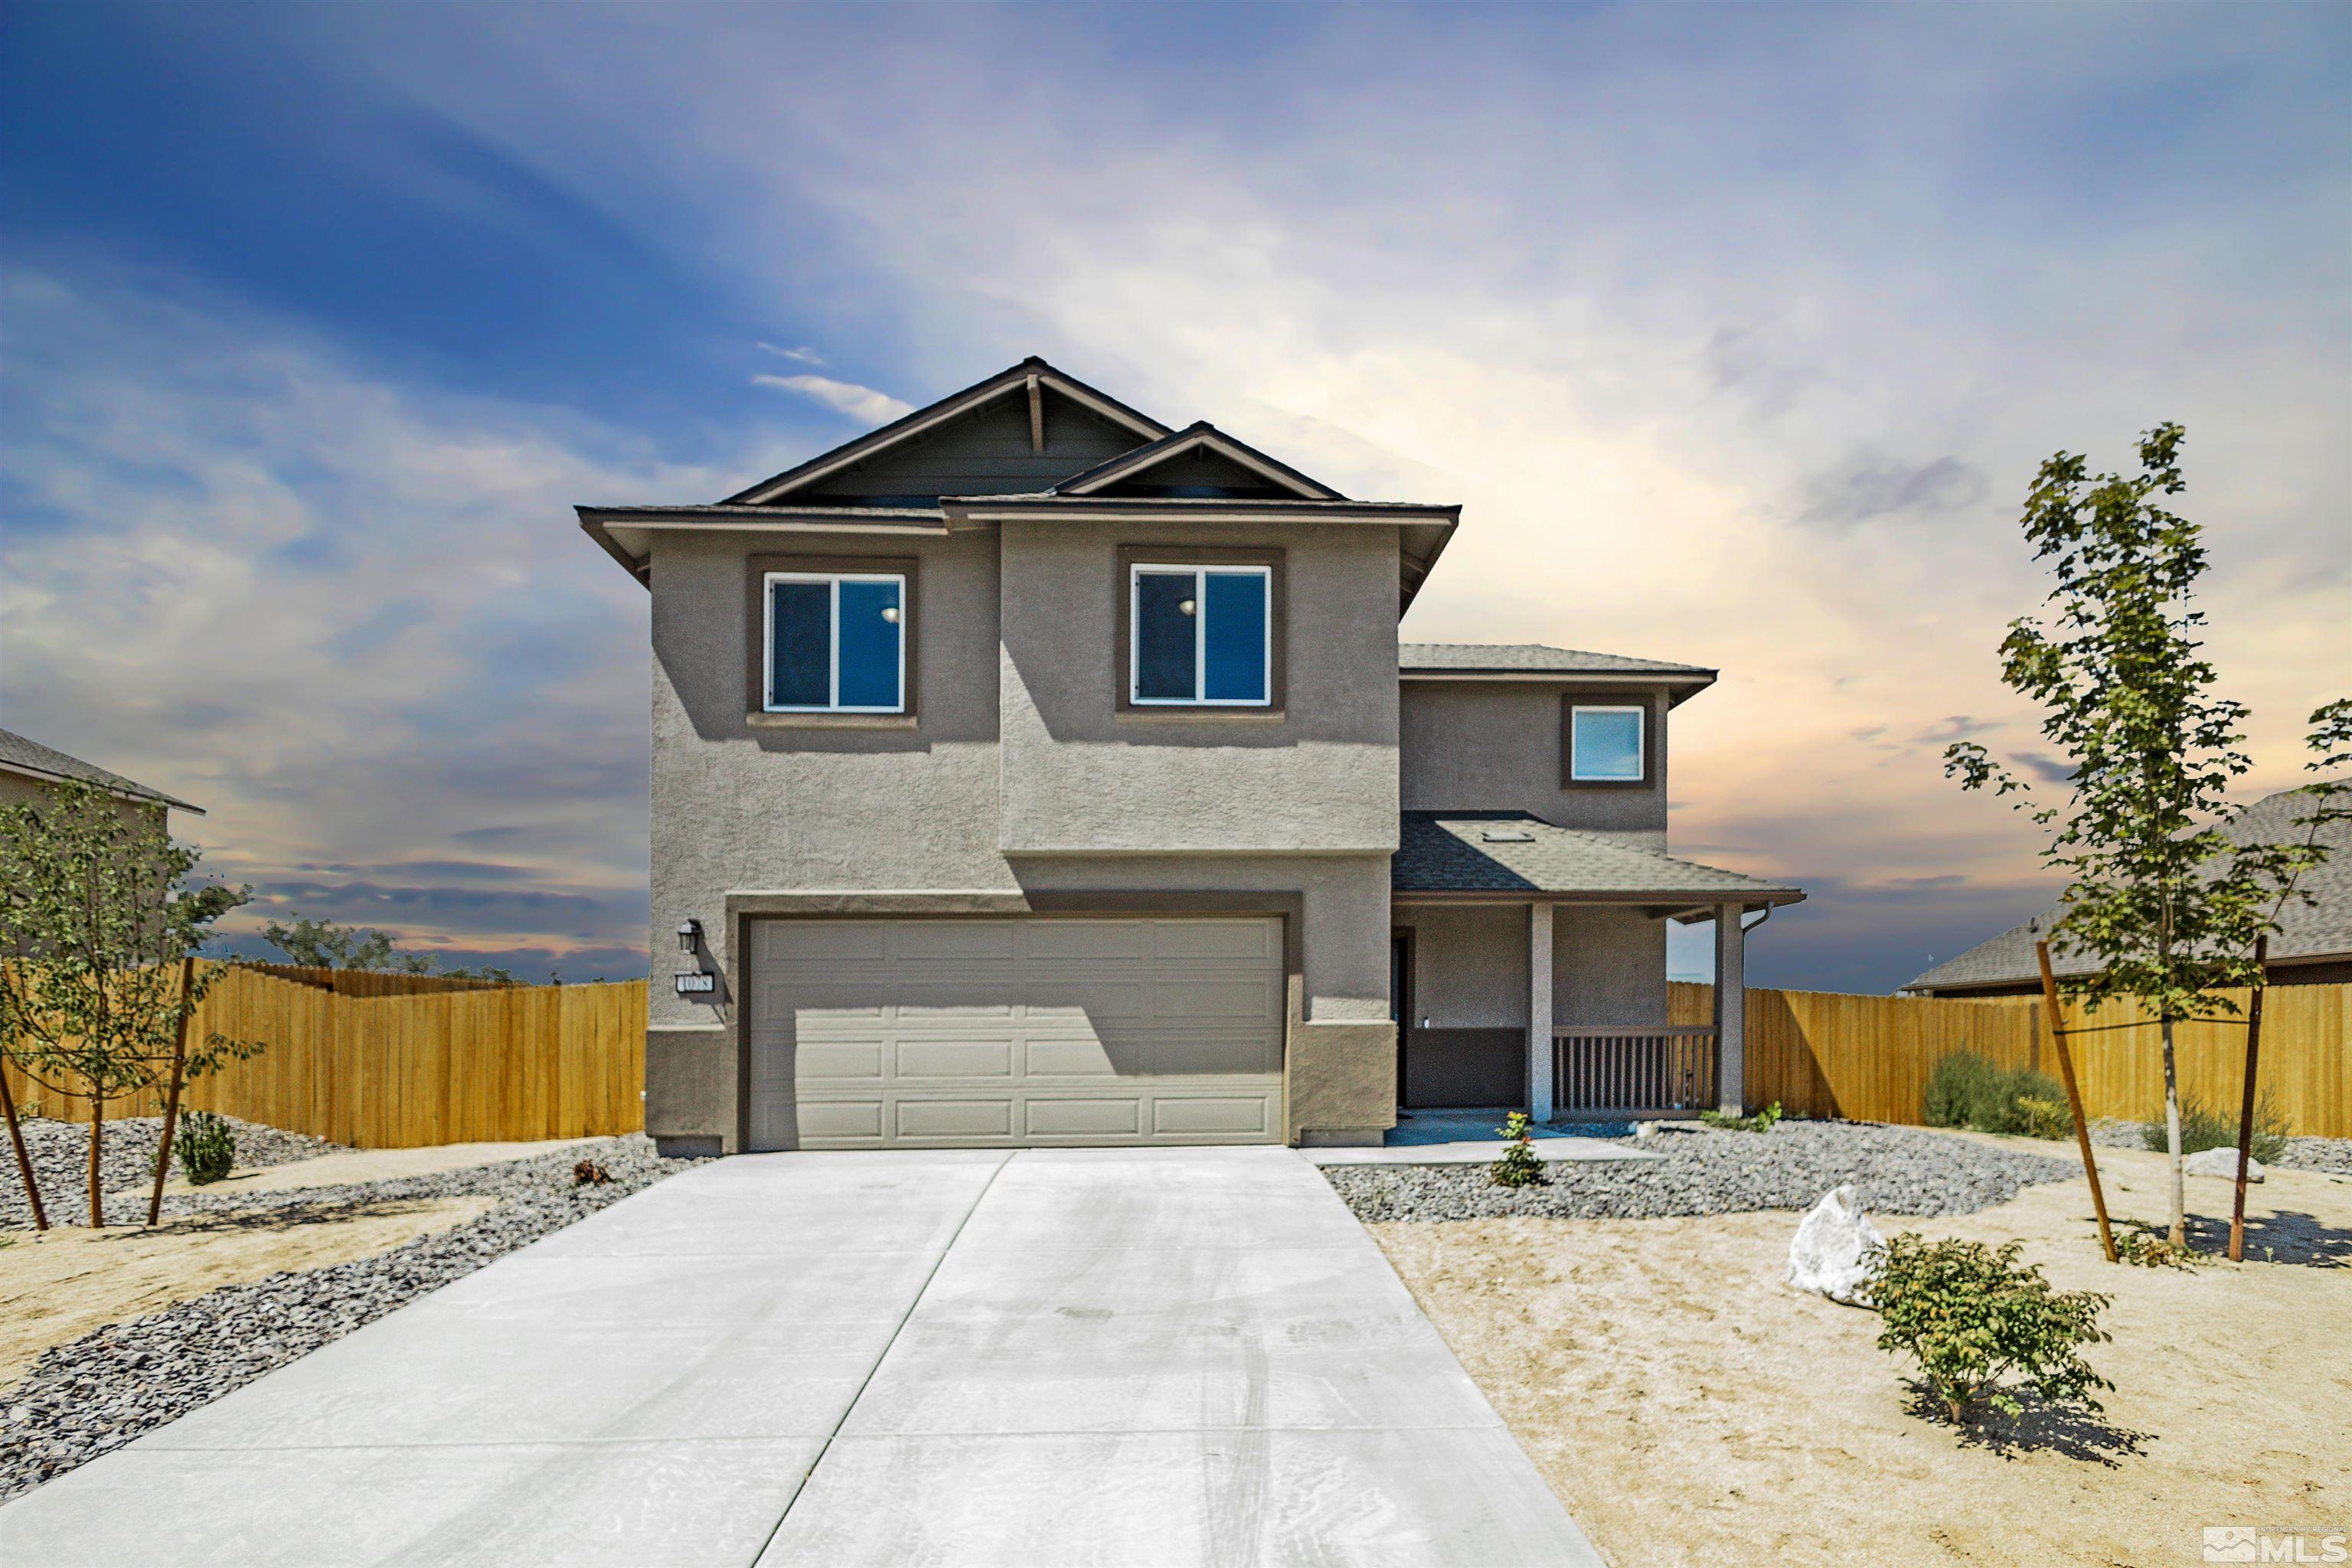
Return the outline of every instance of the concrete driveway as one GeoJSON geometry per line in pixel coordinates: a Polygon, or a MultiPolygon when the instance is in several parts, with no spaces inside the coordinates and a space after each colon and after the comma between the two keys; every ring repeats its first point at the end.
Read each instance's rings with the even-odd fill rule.
{"type": "Polygon", "coordinates": [[[1600,1562],[1361,1228],[1305,1159],[1286,1149],[791,1153],[723,1160],[672,1179],[500,1261],[0,1510],[0,1557],[12,1568],[109,1563],[315,1568],[334,1564],[844,1565],[1454,1564],[1481,1568],[1600,1562]]]}

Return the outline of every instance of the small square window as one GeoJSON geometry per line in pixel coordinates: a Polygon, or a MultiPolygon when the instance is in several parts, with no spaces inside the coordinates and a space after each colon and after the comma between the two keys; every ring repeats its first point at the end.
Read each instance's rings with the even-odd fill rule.
{"type": "Polygon", "coordinates": [[[1612,783],[1640,783],[1645,779],[1644,729],[1647,712],[1640,706],[1579,706],[1572,709],[1570,727],[1570,780],[1576,782],[1612,783]]]}
{"type": "Polygon", "coordinates": [[[905,709],[905,576],[896,574],[770,572],[763,575],[766,622],[763,708],[770,712],[824,711],[896,713],[905,709]]]}
{"type": "Polygon", "coordinates": [[[1129,702],[1138,705],[1270,706],[1272,569],[1263,565],[1205,566],[1136,564],[1130,573],[1129,702]]]}

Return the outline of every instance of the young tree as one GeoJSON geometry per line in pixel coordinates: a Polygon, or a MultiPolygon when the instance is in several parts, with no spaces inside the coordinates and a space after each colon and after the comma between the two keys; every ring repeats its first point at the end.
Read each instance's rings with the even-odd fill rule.
{"type": "Polygon", "coordinates": [[[344,927],[331,921],[303,917],[296,911],[289,923],[271,921],[263,928],[264,939],[288,955],[292,963],[306,967],[420,974],[443,974],[453,979],[478,979],[513,984],[511,972],[490,966],[441,970],[436,955],[400,951],[392,936],[378,929],[344,927]]]}
{"type": "MultiPolygon", "coordinates": [[[[247,890],[187,883],[199,855],[169,838],[161,814],[127,810],[105,791],[78,782],[60,785],[47,803],[0,806],[0,950],[12,957],[0,966],[0,1052],[51,1092],[85,1098],[91,1107],[89,1160],[89,1220],[94,1228],[104,1223],[100,1169],[106,1103],[152,1086],[169,1066],[183,1018],[194,1012],[218,971],[180,962],[199,951],[217,918],[247,900],[247,890]]],[[[263,1048],[215,1034],[186,1049],[184,1077],[200,1077],[263,1048]]]]}
{"type": "MultiPolygon", "coordinates": [[[[2175,1027],[2180,1022],[2237,1014],[2222,988],[2260,984],[2253,943],[2271,931],[2297,875],[2327,853],[2315,835],[2282,843],[2237,844],[2221,830],[2235,815],[2226,788],[2252,765],[2241,749],[2244,706],[2214,695],[2215,669],[2200,654],[2203,613],[2190,605],[2208,561],[2199,526],[2168,510],[2166,500],[2185,489],[2179,461],[2184,428],[2167,423],[2139,439],[2140,475],[2088,475],[2082,456],[2061,452],[2042,464],[2021,520],[2027,540],[2056,577],[2045,618],[2014,621],[2001,645],[2003,682],[2043,708],[2042,735],[2073,766],[2065,805],[2036,804],[2027,784],[1972,741],[1948,747],[1944,770],[1968,789],[1990,787],[2053,830],[2042,860],[2069,878],[2053,947],[2099,961],[2095,970],[2062,980],[2064,993],[2089,1000],[2132,999],[2159,1023],[2171,1173],[2171,1240],[2186,1245],[2175,1027]]],[[[2315,751],[2339,741],[2352,706],[2339,701],[2313,714],[2315,751]]],[[[2330,799],[2335,784],[2306,786],[2330,799]]]]}

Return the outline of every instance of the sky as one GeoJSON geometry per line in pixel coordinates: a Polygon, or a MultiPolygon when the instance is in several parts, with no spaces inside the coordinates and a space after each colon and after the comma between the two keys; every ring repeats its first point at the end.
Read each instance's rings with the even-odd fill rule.
{"type": "Polygon", "coordinates": [[[2303,716],[2352,685],[2352,13],[2341,5],[1156,6],[1,4],[0,104],[0,724],[206,806],[179,824],[216,873],[256,889],[231,946],[292,911],[379,927],[445,957],[581,980],[646,967],[647,595],[576,531],[572,504],[710,500],[1034,353],[1175,426],[1205,417],[1352,495],[1464,504],[1461,531],[1401,630],[1412,641],[1532,641],[1717,666],[1723,679],[1675,714],[1674,852],[1799,882],[1811,895],[1749,942],[1750,983],[1881,992],[2035,910],[2054,892],[2030,822],[1940,776],[1941,746],[1964,736],[2047,774],[2034,713],[1998,682],[1999,637],[2046,591],[2017,529],[2034,467],[2062,447],[2125,468],[2139,430],[2186,424],[2187,513],[2209,528],[2210,645],[2224,691],[2252,705],[2247,797],[2297,783],[2303,716]]]}

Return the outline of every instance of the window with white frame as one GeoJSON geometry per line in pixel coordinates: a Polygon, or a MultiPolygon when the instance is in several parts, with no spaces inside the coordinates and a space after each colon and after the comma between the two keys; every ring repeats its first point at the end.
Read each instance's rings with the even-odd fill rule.
{"type": "Polygon", "coordinates": [[[1129,701],[1137,705],[1202,705],[1271,706],[1272,569],[1264,565],[1199,566],[1139,563],[1130,569],[1129,701]]]}
{"type": "Polygon", "coordinates": [[[906,576],[898,574],[769,572],[762,576],[766,622],[763,704],[770,712],[904,712],[906,576]]]}
{"type": "Polygon", "coordinates": [[[1577,705],[1572,709],[1570,727],[1570,779],[1575,782],[1605,783],[1641,783],[1645,778],[1645,710],[1640,705],[1577,705]]]}

